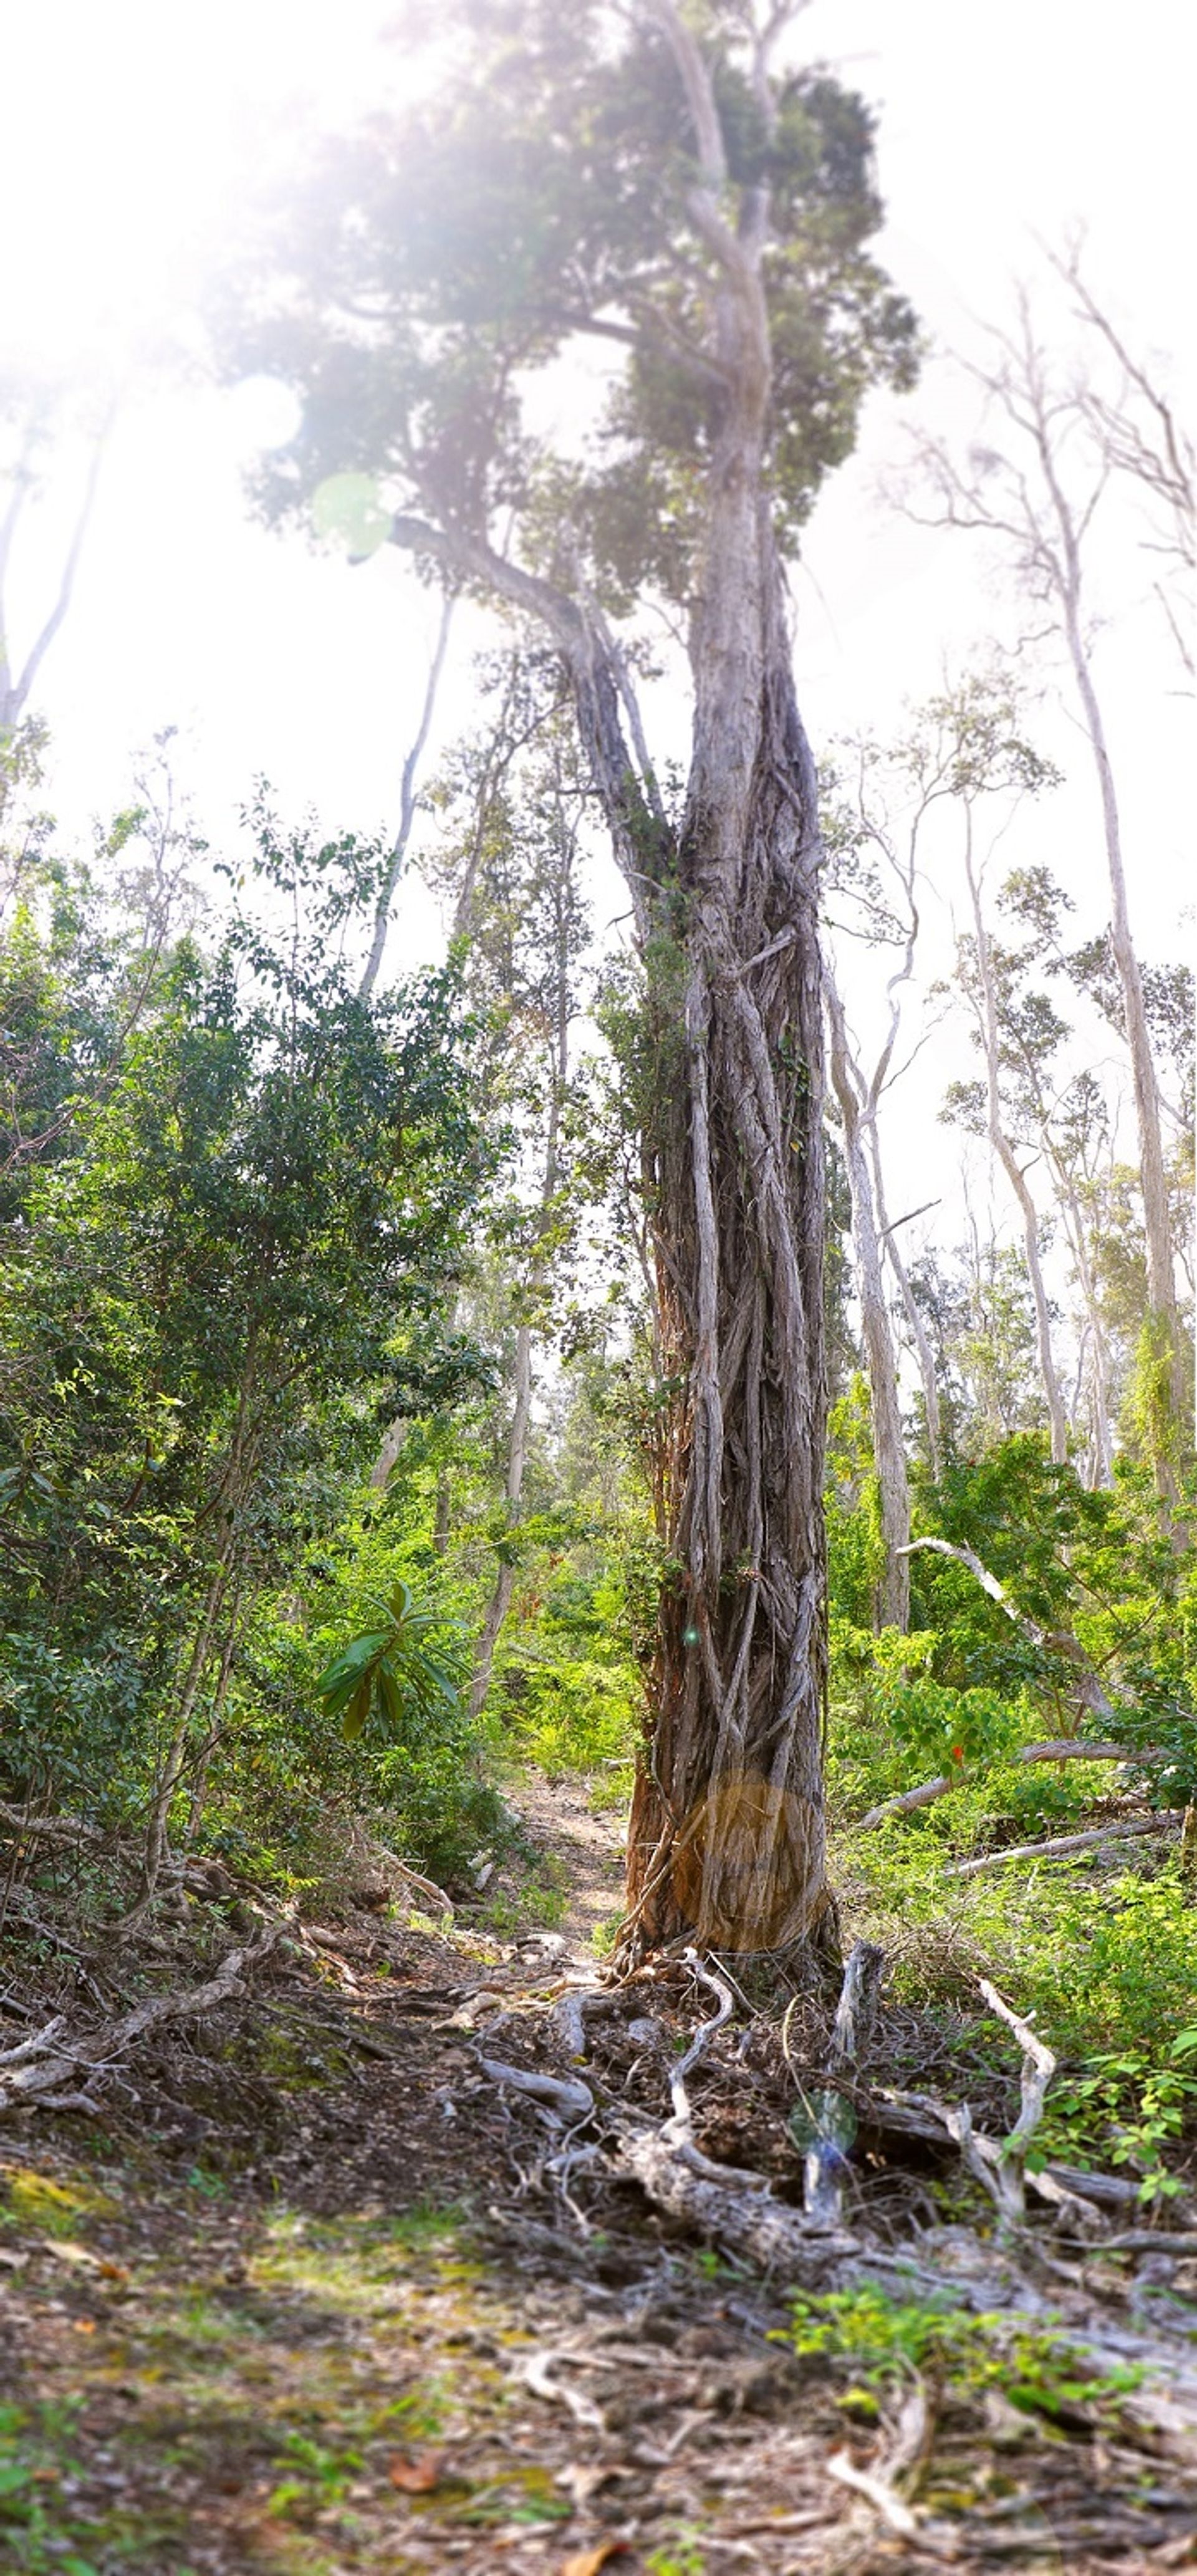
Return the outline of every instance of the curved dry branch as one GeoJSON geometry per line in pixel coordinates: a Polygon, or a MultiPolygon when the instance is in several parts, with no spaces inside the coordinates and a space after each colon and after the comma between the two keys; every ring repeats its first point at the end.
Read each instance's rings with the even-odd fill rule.
{"type": "Polygon", "coordinates": [[[97,2115],[101,2106],[84,2087],[98,2080],[151,2031],[166,2024],[205,2016],[245,1990],[245,1972],[263,1962],[278,1941],[282,1927],[271,1923],[254,1942],[229,1952],[214,1977],[195,1989],[150,1997],[120,2018],[74,2038],[67,2036],[65,2016],[54,2016],[42,2029],[0,2056],[0,2115],[22,2107],[73,2108],[97,2115]]]}
{"type": "MultiPolygon", "coordinates": [[[[1161,1748],[1135,1750],[1113,1742],[1085,1742],[1063,1737],[1033,1744],[1002,1758],[1012,1767],[1072,1761],[1108,1761],[1147,1768],[1170,1758],[1161,1748]]],[[[952,1775],[939,1775],[915,1788],[879,1803],[867,1812],[854,1829],[858,1833],[873,1829],[891,1817],[919,1810],[976,1778],[976,1769],[963,1765],[952,1775]]]]}
{"type": "Polygon", "coordinates": [[[967,1878],[989,1869],[1028,1859],[1063,1857],[1121,1839],[1140,1839],[1168,1829],[1182,1818],[1183,1810],[1163,1810],[1147,1818],[1110,1824],[1077,1834],[1001,1848],[952,1865],[946,1874],[952,1877],[967,1878]]]}
{"type": "Polygon", "coordinates": [[[457,593],[447,587],[442,594],[442,608],[417,728],[403,763],[400,800],[400,817],[390,855],[387,872],[377,905],[370,950],[358,989],[358,999],[365,1001],[371,996],[382,961],[389,922],[390,910],[411,838],[417,808],[416,779],[432,723],[448,645],[457,593]]]}

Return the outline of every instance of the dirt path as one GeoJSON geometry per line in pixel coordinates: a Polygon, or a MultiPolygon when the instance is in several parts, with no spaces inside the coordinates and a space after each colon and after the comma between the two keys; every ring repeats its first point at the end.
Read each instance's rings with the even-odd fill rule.
{"type": "MultiPolygon", "coordinates": [[[[550,1888],[554,1882],[564,1902],[559,1913],[554,1910],[554,1925],[570,1947],[589,1950],[619,1917],[623,1899],[627,1816],[622,1806],[594,1808],[595,1782],[570,1777],[550,1779],[540,1772],[525,1768],[508,1785],[507,1796],[540,1860],[550,1888]]],[[[517,1863],[500,1877],[500,1884],[510,1888],[517,1905],[526,1893],[526,1874],[517,1863]]]]}

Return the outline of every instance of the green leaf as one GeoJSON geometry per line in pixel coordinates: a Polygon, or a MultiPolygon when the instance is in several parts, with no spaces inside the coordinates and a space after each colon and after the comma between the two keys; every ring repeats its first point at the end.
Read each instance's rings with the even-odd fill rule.
{"type": "Polygon", "coordinates": [[[375,477],[362,472],[344,472],[327,477],[316,487],[312,500],[312,521],[317,534],[340,542],[352,558],[361,561],[376,553],[389,539],[394,515],[381,500],[375,477]]]}
{"type": "Polygon", "coordinates": [[[342,1719],[342,1731],[346,1742],[354,1742],[360,1738],[369,1717],[373,1693],[371,1676],[361,1683],[349,1702],[342,1719]]]}
{"type": "Polygon", "coordinates": [[[385,1713],[392,1727],[398,1732],[402,1729],[404,1714],[404,1696],[394,1669],[387,1659],[383,1658],[378,1665],[377,1678],[379,1693],[385,1713]]]}
{"type": "Polygon", "coordinates": [[[331,1703],[351,1695],[366,1668],[387,1646],[390,1641],[386,1632],[372,1632],[356,1639],[333,1660],[313,1685],[314,1695],[331,1703]]]}

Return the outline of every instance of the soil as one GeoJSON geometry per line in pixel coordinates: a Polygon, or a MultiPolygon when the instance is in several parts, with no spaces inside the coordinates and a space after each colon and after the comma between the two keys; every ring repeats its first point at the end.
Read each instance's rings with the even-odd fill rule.
{"type": "Polygon", "coordinates": [[[626,1815],[622,1808],[603,1804],[605,1782],[567,1775],[548,1775],[530,1768],[522,1771],[510,1785],[510,1802],[521,1823],[522,1837],[533,1857],[530,1871],[518,1864],[499,1873],[497,1885],[514,1903],[517,1912],[527,1912],[530,1875],[559,1900],[549,1906],[553,1925],[573,1947],[589,1951],[597,1938],[600,1944],[620,1917],[626,1853],[626,1815]]]}
{"type": "MultiPolygon", "coordinates": [[[[7,2117],[0,2136],[0,2564],[38,2576],[327,2576],[457,2570],[464,2576],[705,2576],[740,2567],[773,2576],[1008,2567],[1081,2576],[1197,2565],[1197,2442],[1183,2425],[1170,2445],[1138,2435],[1115,2397],[1061,2396],[1022,2412],[997,2385],[923,2389],[926,2430],[900,2506],[843,2483],[885,2467],[914,2378],[859,2386],[823,2354],[795,2351],[787,2289],[706,2248],[609,2172],[547,2170],[554,2143],[538,2103],[497,2083],[482,2060],[570,2068],[555,2009],[595,1967],[584,1938],[617,1908],[620,1818],[593,1814],[580,1791],[531,1782],[519,1792],[533,1846],[558,1869],[560,1921],[500,1940],[476,1924],[438,1934],[398,1915],[341,1906],[334,1919],[294,1928],[243,1995],[194,2028],[165,2032],[108,2082],[103,2123],[45,2110],[7,2117]]],[[[801,2155],[786,2136],[776,2057],[751,2029],[696,2088],[705,2151],[768,2171],[776,2189],[800,2197],[801,2155]]],[[[681,1979],[613,1994],[593,2037],[593,2062],[608,2096],[663,2115],[673,2049],[697,2016],[681,1979]]],[[[214,1908],[151,1934],[143,1950],[60,1963],[53,2001],[69,2015],[126,1981],[181,1986],[237,1936],[214,1908]]],[[[52,1969],[18,1926],[0,2004],[6,2047],[32,2026],[27,1998],[52,1969]]],[[[894,2177],[866,2180],[878,2210],[894,2177]]]]}

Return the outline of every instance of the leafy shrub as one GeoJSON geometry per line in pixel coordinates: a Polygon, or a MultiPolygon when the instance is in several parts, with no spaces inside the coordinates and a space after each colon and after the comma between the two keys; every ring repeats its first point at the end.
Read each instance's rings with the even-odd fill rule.
{"type": "Polygon", "coordinates": [[[776,2336],[802,2357],[817,2356],[846,2369],[867,2388],[883,2388],[922,2374],[953,2390],[973,2393],[997,2386],[1017,2407],[1051,2416],[1109,2401],[1139,2385],[1143,2373],[1137,2368],[1094,2369],[1082,2352],[1046,2327],[1036,2329],[1001,2314],[976,2314],[944,2303],[902,2302],[871,2284],[848,2292],[793,2299],[791,2326],[776,2336]]]}

